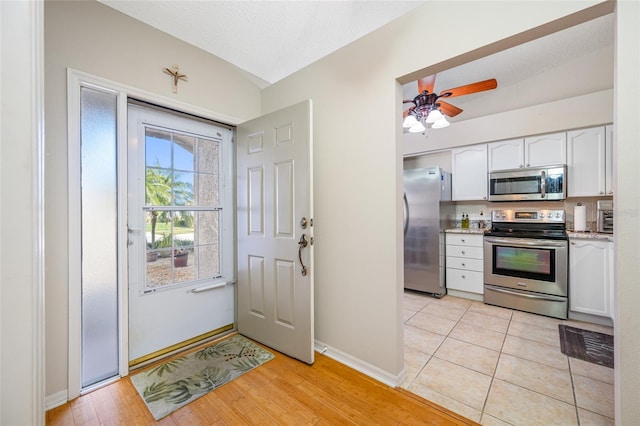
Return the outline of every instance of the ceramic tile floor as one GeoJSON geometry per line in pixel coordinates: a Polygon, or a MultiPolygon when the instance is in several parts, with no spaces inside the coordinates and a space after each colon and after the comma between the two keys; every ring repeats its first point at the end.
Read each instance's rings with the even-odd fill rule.
{"type": "Polygon", "coordinates": [[[567,357],[561,353],[558,326],[562,324],[613,334],[612,328],[569,320],[565,321],[488,305],[480,302],[449,296],[439,299],[413,292],[404,292],[405,362],[407,377],[402,386],[414,393],[485,425],[614,425],[614,369],[567,357]]]}

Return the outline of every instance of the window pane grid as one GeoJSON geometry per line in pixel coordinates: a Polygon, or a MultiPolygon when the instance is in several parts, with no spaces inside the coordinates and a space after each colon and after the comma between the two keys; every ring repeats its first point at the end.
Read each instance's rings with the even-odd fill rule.
{"type": "Polygon", "coordinates": [[[220,218],[222,207],[219,203],[219,141],[150,127],[146,129],[145,161],[146,167],[145,198],[146,202],[144,207],[147,237],[146,291],[182,283],[220,277],[220,218]]]}

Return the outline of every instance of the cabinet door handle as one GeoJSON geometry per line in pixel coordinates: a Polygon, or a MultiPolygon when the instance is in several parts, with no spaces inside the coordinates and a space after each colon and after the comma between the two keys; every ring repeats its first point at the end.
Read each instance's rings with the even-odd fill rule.
{"type": "Polygon", "coordinates": [[[466,279],[466,276],[465,275],[461,275],[462,278],[465,279],[466,279]]]}
{"type": "Polygon", "coordinates": [[[464,256],[466,254],[464,250],[461,251],[461,252],[464,256]]]}

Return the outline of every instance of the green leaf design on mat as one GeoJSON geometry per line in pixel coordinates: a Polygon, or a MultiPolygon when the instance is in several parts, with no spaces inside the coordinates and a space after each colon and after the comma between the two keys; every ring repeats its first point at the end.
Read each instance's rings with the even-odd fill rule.
{"type": "Polygon", "coordinates": [[[225,383],[231,379],[231,373],[229,370],[216,367],[208,367],[201,371],[197,376],[205,382],[211,384],[212,389],[221,385],[225,383]]]}
{"type": "Polygon", "coordinates": [[[263,362],[259,359],[253,358],[243,358],[232,364],[232,367],[236,370],[243,372],[246,372],[260,365],[263,362]]]}
{"type": "Polygon", "coordinates": [[[170,373],[174,371],[180,364],[184,362],[184,358],[180,358],[170,361],[169,361],[154,368],[147,373],[149,377],[150,376],[156,373],[158,377],[162,377],[165,372],[170,373]]]}

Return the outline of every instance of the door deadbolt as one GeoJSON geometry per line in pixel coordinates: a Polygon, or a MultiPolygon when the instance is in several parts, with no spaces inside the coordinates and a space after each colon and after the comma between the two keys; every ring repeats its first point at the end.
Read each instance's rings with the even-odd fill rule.
{"type": "Polygon", "coordinates": [[[306,229],[307,227],[308,226],[313,227],[313,218],[307,219],[306,217],[302,217],[300,221],[300,225],[302,229],[306,229]]]}

